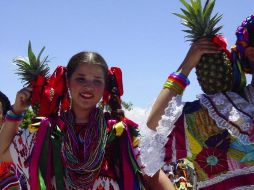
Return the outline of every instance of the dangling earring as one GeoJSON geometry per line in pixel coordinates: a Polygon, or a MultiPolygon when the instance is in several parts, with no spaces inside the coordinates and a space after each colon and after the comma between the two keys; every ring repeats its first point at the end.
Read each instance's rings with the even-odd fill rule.
{"type": "Polygon", "coordinates": [[[67,73],[66,71],[65,75],[66,85],[69,101],[69,111],[72,107],[72,98],[69,86],[68,82],[67,73]]]}
{"type": "Polygon", "coordinates": [[[72,107],[72,98],[69,87],[67,87],[67,90],[70,104],[69,107],[70,110],[72,107]]]}

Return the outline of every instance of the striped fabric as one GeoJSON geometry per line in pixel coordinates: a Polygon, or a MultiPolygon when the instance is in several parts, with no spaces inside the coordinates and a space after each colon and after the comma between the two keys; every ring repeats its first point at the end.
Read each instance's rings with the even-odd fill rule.
{"type": "Polygon", "coordinates": [[[13,164],[9,162],[1,162],[0,165],[0,189],[3,190],[17,190],[21,189],[20,186],[19,181],[16,175],[15,169],[13,164]]]}

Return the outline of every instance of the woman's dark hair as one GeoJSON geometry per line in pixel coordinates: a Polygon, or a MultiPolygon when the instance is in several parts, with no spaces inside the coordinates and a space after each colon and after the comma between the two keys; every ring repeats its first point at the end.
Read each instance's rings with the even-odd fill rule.
{"type": "Polygon", "coordinates": [[[11,107],[11,106],[10,102],[8,98],[5,94],[0,91],[0,102],[2,103],[3,111],[3,115],[5,116],[7,112],[11,107]]]}
{"type": "Polygon", "coordinates": [[[110,97],[108,104],[111,110],[111,118],[117,119],[119,122],[124,116],[124,111],[122,109],[121,98],[120,96],[118,87],[116,77],[114,75],[110,75],[109,77],[108,75],[107,86],[108,90],[110,93],[111,94],[110,97]]]}
{"type": "Polygon", "coordinates": [[[101,67],[103,70],[105,76],[105,80],[107,80],[108,68],[107,64],[103,57],[99,54],[95,52],[80,52],[76,54],[75,54],[69,61],[67,65],[67,78],[70,78],[72,74],[73,74],[78,66],[82,64],[95,64],[101,66],[101,67]]]}

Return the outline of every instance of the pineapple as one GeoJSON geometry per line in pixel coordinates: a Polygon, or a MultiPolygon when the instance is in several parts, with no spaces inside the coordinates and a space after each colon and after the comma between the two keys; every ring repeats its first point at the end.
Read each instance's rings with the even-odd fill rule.
{"type": "Polygon", "coordinates": [[[31,99],[32,99],[32,108],[35,114],[37,115],[40,107],[40,96],[42,92],[43,87],[45,84],[49,76],[49,72],[50,70],[48,66],[49,61],[47,56],[41,60],[40,59],[45,47],[42,48],[37,57],[35,55],[32,50],[31,43],[29,40],[28,49],[28,58],[20,57],[15,58],[13,61],[14,64],[18,66],[18,68],[16,74],[18,74],[23,82],[25,83],[25,86],[29,86],[33,88],[33,91],[31,99]]]}
{"type": "Polygon", "coordinates": [[[13,60],[13,63],[17,65],[18,67],[16,74],[18,74],[23,82],[25,82],[25,86],[30,85],[35,81],[36,81],[38,76],[43,76],[46,78],[48,78],[49,72],[49,68],[47,63],[49,62],[48,57],[47,55],[41,62],[40,58],[45,48],[46,47],[43,47],[37,57],[35,55],[32,50],[31,43],[29,40],[28,49],[28,59],[23,57],[18,57],[13,60]]]}
{"type": "MultiPolygon", "coordinates": [[[[201,0],[190,0],[190,3],[186,2],[186,0],[180,0],[186,9],[181,8],[182,14],[174,13],[173,14],[179,17],[183,20],[181,24],[189,29],[183,31],[187,33],[186,38],[190,41],[194,42],[202,38],[207,37],[212,39],[214,36],[218,35],[220,30],[221,30],[222,26],[215,27],[223,16],[216,13],[212,18],[211,14],[213,10],[215,4],[215,0],[206,0],[205,5],[202,10],[201,0]]],[[[198,81],[203,91],[207,94],[213,94],[221,92],[231,91],[233,86],[233,75],[232,70],[231,63],[227,56],[225,52],[213,54],[203,54],[196,68],[196,73],[198,81]]]]}

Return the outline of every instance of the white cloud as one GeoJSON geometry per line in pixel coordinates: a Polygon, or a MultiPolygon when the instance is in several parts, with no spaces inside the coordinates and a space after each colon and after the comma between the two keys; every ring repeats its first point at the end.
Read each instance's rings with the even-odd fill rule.
{"type": "Polygon", "coordinates": [[[145,129],[146,127],[146,122],[148,114],[146,113],[148,113],[148,109],[133,106],[132,109],[133,110],[127,111],[129,110],[125,110],[125,116],[129,119],[133,121],[139,125],[140,130],[145,129]]]}

